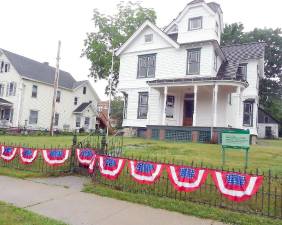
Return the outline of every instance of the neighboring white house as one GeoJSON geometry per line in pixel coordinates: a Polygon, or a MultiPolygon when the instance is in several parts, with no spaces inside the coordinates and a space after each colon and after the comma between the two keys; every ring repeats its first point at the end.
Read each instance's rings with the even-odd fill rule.
{"type": "MultiPolygon", "coordinates": [[[[53,86],[55,74],[55,69],[46,63],[42,63],[8,51],[0,48],[0,127],[25,127],[31,129],[50,129],[53,95],[54,90],[53,86]]],[[[97,102],[99,102],[99,98],[89,81],[77,81],[67,72],[60,70],[59,77],[59,86],[56,98],[56,107],[54,123],[54,128],[61,130],[72,130],[82,128],[88,130],[95,129],[96,121],[97,102]]]]}
{"type": "Polygon", "coordinates": [[[258,137],[261,138],[278,138],[279,136],[279,122],[271,116],[271,115],[261,108],[259,108],[258,111],[258,137]]]}
{"type": "Polygon", "coordinates": [[[148,130],[155,132],[159,129],[165,131],[158,134],[161,139],[169,135],[170,131],[177,130],[181,135],[185,130],[190,131],[197,130],[210,131],[210,138],[214,135],[212,131],[221,128],[232,128],[249,129],[252,135],[257,135],[258,93],[259,81],[264,75],[264,43],[253,43],[224,46],[219,45],[223,28],[223,14],[219,4],[213,2],[207,3],[203,0],[194,0],[188,4],[168,26],[162,30],[147,20],[115,53],[120,57],[120,68],[118,90],[124,94],[125,100],[125,106],[123,126],[129,131],[148,130]]]}

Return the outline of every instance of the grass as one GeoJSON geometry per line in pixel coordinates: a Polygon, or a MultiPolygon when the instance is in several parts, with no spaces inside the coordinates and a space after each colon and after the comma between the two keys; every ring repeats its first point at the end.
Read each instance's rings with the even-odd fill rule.
{"type": "Polygon", "coordinates": [[[37,172],[23,170],[13,169],[15,168],[0,167],[0,175],[8,176],[13,177],[24,179],[27,178],[37,177],[41,177],[46,176],[45,174],[37,172]]]}
{"type": "Polygon", "coordinates": [[[31,212],[24,209],[18,208],[9,204],[4,203],[0,201],[0,224],[7,225],[65,225],[65,223],[61,222],[45,217],[39,215],[31,212]]]}
{"type": "Polygon", "coordinates": [[[266,225],[264,224],[273,225],[281,225],[281,220],[270,219],[263,217],[257,216],[238,213],[226,210],[198,204],[195,204],[188,201],[182,201],[176,200],[169,198],[152,196],[152,195],[123,192],[117,190],[113,190],[102,185],[92,184],[86,184],[83,190],[84,192],[97,194],[98,195],[117,199],[131,202],[150,206],[154,208],[159,208],[171,211],[173,211],[202,218],[215,220],[230,224],[239,225],[266,225]]]}
{"type": "MultiPolygon", "coordinates": [[[[142,158],[154,160],[162,160],[178,162],[178,163],[191,164],[192,161],[198,165],[202,162],[205,166],[212,167],[222,167],[221,158],[221,145],[184,142],[173,142],[149,140],[138,138],[124,138],[124,155],[129,157],[142,158]]],[[[258,168],[262,171],[267,171],[270,169],[275,173],[282,175],[282,139],[278,140],[259,140],[258,144],[251,146],[249,153],[249,170],[254,170],[258,168]]],[[[231,150],[226,152],[226,164],[225,168],[243,169],[245,160],[244,151],[240,150],[231,150]]]]}

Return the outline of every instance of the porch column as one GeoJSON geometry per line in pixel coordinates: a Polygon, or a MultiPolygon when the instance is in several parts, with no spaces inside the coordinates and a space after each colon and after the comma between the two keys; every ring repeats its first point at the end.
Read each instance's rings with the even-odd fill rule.
{"type": "Polygon", "coordinates": [[[242,127],[242,122],[243,124],[242,117],[242,95],[241,88],[239,87],[237,87],[237,91],[236,92],[238,100],[238,108],[236,113],[237,115],[237,127],[240,128],[242,127]]]}
{"type": "Polygon", "coordinates": [[[218,92],[218,86],[216,83],[213,90],[213,127],[216,127],[217,123],[217,108],[218,92]]]}
{"type": "Polygon", "coordinates": [[[162,123],[162,125],[165,125],[166,117],[166,111],[165,113],[166,109],[166,105],[167,93],[167,86],[165,86],[164,89],[164,95],[163,108],[162,123]]]}
{"type": "Polygon", "coordinates": [[[150,96],[151,88],[149,85],[148,92],[148,102],[147,117],[147,125],[151,124],[150,123],[150,96]]]}
{"type": "Polygon", "coordinates": [[[193,118],[193,126],[196,126],[197,116],[197,97],[198,87],[196,84],[194,87],[194,103],[193,118]]]}

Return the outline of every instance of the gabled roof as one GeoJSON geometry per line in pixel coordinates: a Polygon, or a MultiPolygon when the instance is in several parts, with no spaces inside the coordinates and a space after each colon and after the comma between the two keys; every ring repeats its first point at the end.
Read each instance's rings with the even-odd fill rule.
{"type": "Polygon", "coordinates": [[[13,105],[13,103],[6,100],[2,98],[0,98],[0,105],[13,105]]]}
{"type": "Polygon", "coordinates": [[[93,102],[89,101],[91,102],[85,102],[79,105],[73,112],[74,113],[81,113],[93,102]]]}
{"type": "Polygon", "coordinates": [[[238,44],[223,46],[221,48],[227,60],[222,64],[218,72],[218,76],[221,77],[236,77],[237,70],[240,63],[244,63],[244,61],[252,59],[263,59],[264,55],[265,43],[261,42],[254,42],[252,43],[238,44]]]}
{"type": "Polygon", "coordinates": [[[155,25],[148,20],[146,20],[135,32],[121,47],[117,50],[116,54],[117,56],[121,54],[132,42],[146,27],[149,27],[157,33],[167,42],[175,48],[179,48],[179,44],[173,40],[166,34],[160,29],[155,25]]]}
{"type": "MultiPolygon", "coordinates": [[[[11,52],[3,49],[1,49],[13,66],[22,77],[28,79],[34,80],[53,85],[55,76],[55,68],[48,65],[49,64],[42,63],[20,55],[11,52]]],[[[61,70],[60,69],[59,82],[59,86],[64,88],[71,89],[79,83],[73,78],[71,74],[65,71],[61,70]]]]}

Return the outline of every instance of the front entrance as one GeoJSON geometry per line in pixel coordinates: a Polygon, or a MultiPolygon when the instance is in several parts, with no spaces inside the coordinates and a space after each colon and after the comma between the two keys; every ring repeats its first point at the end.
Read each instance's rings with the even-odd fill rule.
{"type": "Polygon", "coordinates": [[[194,103],[194,94],[185,94],[184,99],[183,116],[183,126],[192,126],[193,122],[194,103]]]}

